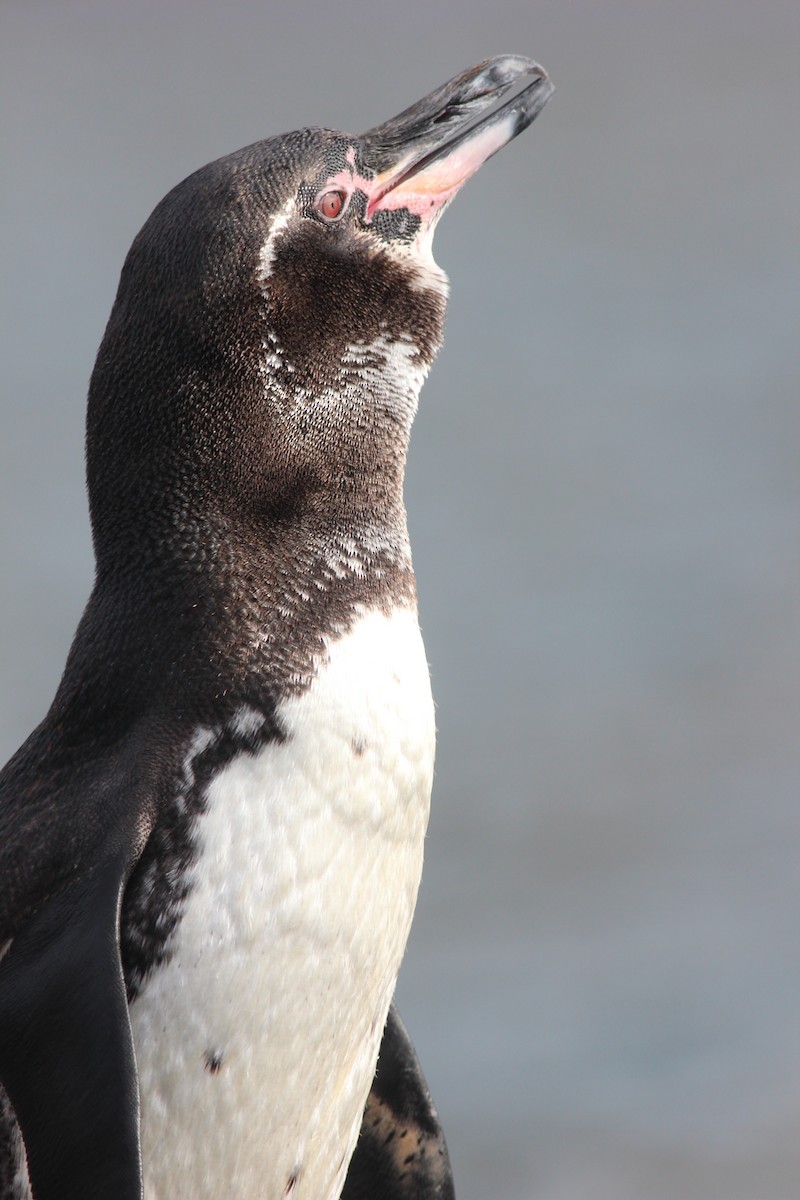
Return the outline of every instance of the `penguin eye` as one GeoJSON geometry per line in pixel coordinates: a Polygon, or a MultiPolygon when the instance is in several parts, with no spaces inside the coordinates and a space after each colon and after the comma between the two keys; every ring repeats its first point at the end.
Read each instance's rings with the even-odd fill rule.
{"type": "Polygon", "coordinates": [[[340,190],[329,190],[319,196],[315,204],[315,210],[325,221],[332,222],[338,220],[344,211],[347,200],[347,194],[340,190]]]}

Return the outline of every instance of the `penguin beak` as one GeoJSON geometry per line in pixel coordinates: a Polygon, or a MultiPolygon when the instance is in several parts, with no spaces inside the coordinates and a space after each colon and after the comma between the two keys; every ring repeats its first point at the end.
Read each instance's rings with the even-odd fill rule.
{"type": "Polygon", "coordinates": [[[546,104],[555,90],[543,68],[530,59],[509,55],[490,58],[459,75],[395,117],[363,135],[364,159],[376,172],[369,186],[366,221],[379,210],[406,209],[420,217],[425,225],[431,224],[461,187],[483,163],[529,125],[546,104]],[[509,89],[527,79],[531,81],[502,104],[496,103],[509,89]]]}

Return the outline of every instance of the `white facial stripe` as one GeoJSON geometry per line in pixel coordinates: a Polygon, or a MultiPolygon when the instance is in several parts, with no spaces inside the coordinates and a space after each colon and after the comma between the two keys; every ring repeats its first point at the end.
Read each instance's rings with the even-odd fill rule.
{"type": "Polygon", "coordinates": [[[274,261],[276,240],[286,228],[295,209],[295,198],[291,197],[275,216],[271,224],[269,233],[260,250],[258,264],[258,278],[260,283],[264,284],[270,278],[274,261]]]}

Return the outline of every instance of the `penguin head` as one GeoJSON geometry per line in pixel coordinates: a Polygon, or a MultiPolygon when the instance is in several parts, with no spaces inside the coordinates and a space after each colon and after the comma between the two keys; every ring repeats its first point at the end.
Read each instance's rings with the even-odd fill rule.
{"type": "Polygon", "coordinates": [[[98,562],[122,542],[135,522],[163,544],[164,521],[175,523],[176,506],[202,524],[203,514],[256,527],[310,511],[398,508],[408,437],[420,387],[441,341],[448,283],[430,253],[434,226],[447,204],[478,167],[533,120],[553,91],[543,70],[530,60],[503,55],[469,69],[396,117],[358,137],[322,129],[307,129],[262,141],[207,165],[174,188],[156,209],[132,244],[90,386],[87,443],[89,487],[98,562]],[[496,100],[521,81],[526,85],[498,107],[496,100]]]}

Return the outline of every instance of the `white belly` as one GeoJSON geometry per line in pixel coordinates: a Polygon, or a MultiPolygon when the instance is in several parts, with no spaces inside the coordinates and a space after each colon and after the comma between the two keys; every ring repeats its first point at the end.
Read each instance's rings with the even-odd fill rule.
{"type": "Polygon", "coordinates": [[[341,1190],[375,1067],[382,1031],[408,934],[419,883],[433,769],[434,724],[427,665],[414,612],[398,609],[390,617],[368,612],[350,633],[335,643],[310,689],[278,710],[287,741],[235,759],[213,779],[198,830],[201,849],[186,907],[172,944],[173,956],[150,980],[131,1010],[141,1089],[145,1200],[335,1200],[341,1190]]]}

